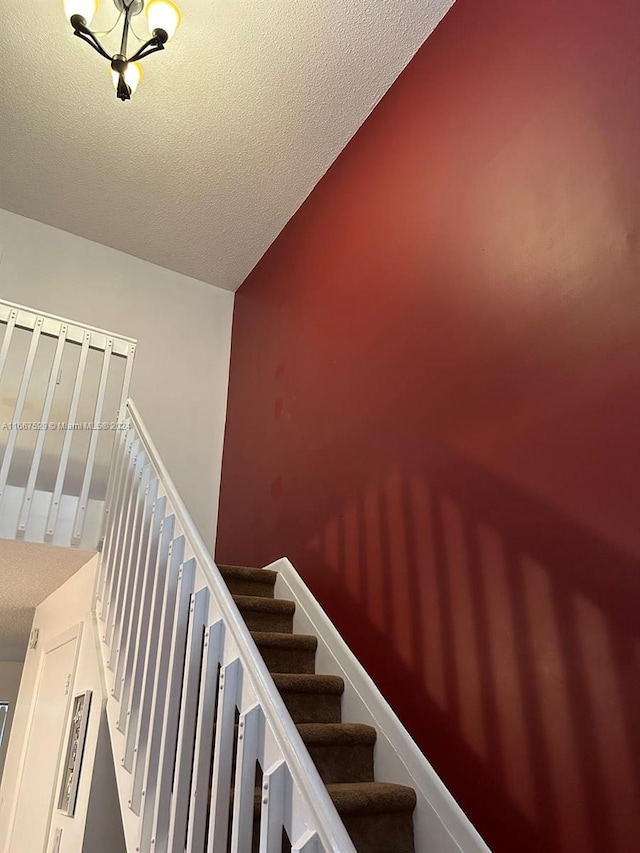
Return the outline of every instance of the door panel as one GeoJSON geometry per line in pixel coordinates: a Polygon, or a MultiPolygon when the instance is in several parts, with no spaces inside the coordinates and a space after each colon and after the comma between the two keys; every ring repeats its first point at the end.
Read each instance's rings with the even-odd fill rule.
{"type": "Polygon", "coordinates": [[[53,644],[44,656],[26,749],[9,853],[43,853],[48,832],[59,766],[60,753],[69,704],[79,638],[77,634],[58,645],[53,644]]]}

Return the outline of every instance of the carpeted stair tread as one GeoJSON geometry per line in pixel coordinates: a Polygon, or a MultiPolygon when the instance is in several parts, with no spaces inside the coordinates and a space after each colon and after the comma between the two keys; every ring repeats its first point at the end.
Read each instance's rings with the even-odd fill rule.
{"type": "Polygon", "coordinates": [[[302,724],[309,723],[320,724],[341,723],[341,706],[344,683],[343,679],[333,676],[309,674],[279,674],[272,671],[272,677],[295,724],[302,724]]]}
{"type": "Polygon", "coordinates": [[[360,724],[318,724],[308,723],[296,725],[303,741],[307,746],[362,745],[373,745],[377,737],[376,728],[360,724]]]}
{"type": "Polygon", "coordinates": [[[375,729],[369,726],[336,722],[314,722],[307,721],[297,723],[297,728],[322,779],[325,784],[344,783],[366,783],[375,781],[374,766],[374,748],[377,734],[375,729]]]}
{"type": "Polygon", "coordinates": [[[222,576],[230,591],[234,595],[251,595],[264,598],[274,599],[274,590],[277,573],[272,571],[235,566],[219,566],[222,576]]]}
{"type": "Polygon", "coordinates": [[[251,630],[252,635],[262,657],[271,673],[315,674],[315,661],[317,646],[317,638],[312,635],[299,635],[269,631],[263,631],[251,630]]]}
{"type": "Polygon", "coordinates": [[[295,603],[291,601],[278,599],[262,596],[233,594],[233,598],[241,613],[246,624],[250,631],[261,632],[292,633],[293,629],[293,617],[295,610],[295,603]]]}
{"type": "Polygon", "coordinates": [[[277,578],[277,572],[266,569],[260,569],[247,567],[220,565],[218,567],[225,580],[243,580],[255,582],[262,584],[274,586],[277,578]]]}
{"type": "Polygon", "coordinates": [[[256,612],[274,614],[281,614],[292,615],[295,611],[295,603],[284,599],[269,599],[257,596],[239,595],[233,595],[233,598],[241,612],[256,612]]]}
{"type": "MultiPolygon", "coordinates": [[[[274,598],[277,573],[267,570],[221,565],[220,570],[266,664],[288,710],[358,853],[415,853],[413,815],[417,799],[414,789],[402,785],[375,782],[374,755],[377,732],[371,725],[342,723],[342,697],[346,684],[339,676],[315,674],[318,640],[315,636],[293,634],[294,602],[274,598]]],[[[261,791],[256,789],[254,820],[260,815],[261,791]]],[[[255,822],[252,850],[257,853],[259,836],[255,822]]]]}
{"type": "Polygon", "coordinates": [[[397,784],[373,782],[351,783],[330,784],[326,786],[330,796],[339,814],[369,814],[378,815],[383,813],[404,812],[411,814],[416,806],[417,799],[415,791],[409,787],[397,784]]]}
{"type": "Polygon", "coordinates": [[[314,651],[317,649],[318,641],[314,635],[293,634],[273,632],[262,632],[252,631],[251,633],[254,640],[259,648],[273,648],[284,649],[307,650],[314,651]]]}
{"type": "Polygon", "coordinates": [[[279,674],[275,673],[271,675],[277,688],[281,693],[297,693],[320,694],[342,695],[344,691],[344,681],[341,677],[328,675],[296,674],[279,674]]]}

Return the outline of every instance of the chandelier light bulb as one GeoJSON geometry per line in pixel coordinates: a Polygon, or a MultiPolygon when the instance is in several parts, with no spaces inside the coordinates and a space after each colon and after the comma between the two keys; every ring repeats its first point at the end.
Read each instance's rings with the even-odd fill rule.
{"type": "Polygon", "coordinates": [[[169,40],[173,37],[181,19],[180,11],[174,3],[169,0],[151,0],[146,7],[147,20],[149,30],[152,34],[157,30],[162,30],[166,32],[169,40]]]}
{"type": "MultiPolygon", "coordinates": [[[[129,62],[124,73],[124,78],[125,82],[130,89],[132,94],[135,93],[142,78],[143,74],[143,70],[141,64],[137,62],[129,62]]],[[[114,89],[117,91],[120,73],[112,70],[111,72],[114,89]]]]}
{"type": "Polygon", "coordinates": [[[64,9],[66,17],[69,21],[73,15],[78,15],[85,19],[87,26],[90,24],[98,8],[98,0],[64,0],[64,9]]]}

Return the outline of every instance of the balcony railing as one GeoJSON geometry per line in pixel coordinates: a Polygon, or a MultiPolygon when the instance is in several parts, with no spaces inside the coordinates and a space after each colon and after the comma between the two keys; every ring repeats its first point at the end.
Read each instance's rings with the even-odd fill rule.
{"type": "Polygon", "coordinates": [[[129,391],[136,344],[134,340],[5,301],[0,303],[0,537],[75,547],[95,548],[99,540],[109,466],[114,439],[129,391]]]}

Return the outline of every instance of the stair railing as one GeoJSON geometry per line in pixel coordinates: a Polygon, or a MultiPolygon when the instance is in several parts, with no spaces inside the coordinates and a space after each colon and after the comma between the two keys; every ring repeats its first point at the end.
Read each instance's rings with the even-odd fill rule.
{"type": "Polygon", "coordinates": [[[356,853],[352,843],[226,585],[192,521],[132,401],[126,407],[127,430],[117,438],[107,496],[107,519],[96,597],[109,699],[107,709],[128,853],[182,853],[186,850],[211,853],[280,853],[284,849],[297,853],[356,853]]]}
{"type": "Polygon", "coordinates": [[[135,340],[0,299],[0,537],[75,547],[95,549],[100,531],[111,446],[129,391],[136,346],[135,340]]]}

